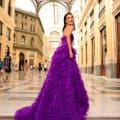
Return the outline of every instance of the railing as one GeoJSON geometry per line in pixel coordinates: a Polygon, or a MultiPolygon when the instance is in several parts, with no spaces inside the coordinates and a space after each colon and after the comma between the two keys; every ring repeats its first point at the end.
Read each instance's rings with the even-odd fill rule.
{"type": "Polygon", "coordinates": [[[36,50],[38,48],[36,46],[32,46],[24,44],[21,44],[15,43],[14,42],[13,47],[19,48],[26,49],[36,50]]]}
{"type": "Polygon", "coordinates": [[[24,44],[22,44],[14,43],[13,46],[14,48],[23,49],[29,50],[38,51],[40,55],[43,55],[43,53],[40,47],[39,48],[36,46],[32,46],[24,44]]]}

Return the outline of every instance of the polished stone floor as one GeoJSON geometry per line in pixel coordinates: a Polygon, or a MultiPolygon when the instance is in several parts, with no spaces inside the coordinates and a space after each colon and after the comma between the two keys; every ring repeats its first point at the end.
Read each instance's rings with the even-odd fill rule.
{"type": "MultiPolygon", "coordinates": [[[[25,74],[22,72],[14,71],[11,73],[10,80],[8,83],[4,83],[2,79],[3,79],[3,75],[0,79],[0,116],[13,116],[15,111],[19,108],[23,106],[30,105],[33,101],[37,95],[44,81],[46,74],[43,70],[41,74],[39,74],[37,70],[36,72],[35,70],[33,71],[29,71],[27,75],[23,75],[25,74]]],[[[120,80],[118,79],[109,79],[104,77],[98,76],[98,77],[90,75],[84,74],[82,74],[82,77],[84,81],[86,89],[87,89],[90,101],[90,108],[88,112],[88,117],[116,117],[120,118],[120,80]]]]}

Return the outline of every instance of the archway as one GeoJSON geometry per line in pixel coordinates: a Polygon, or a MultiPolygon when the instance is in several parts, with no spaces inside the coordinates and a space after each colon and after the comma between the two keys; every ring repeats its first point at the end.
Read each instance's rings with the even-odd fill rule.
{"type": "Polygon", "coordinates": [[[24,69],[23,64],[24,66],[24,62],[25,56],[24,58],[24,53],[20,53],[19,56],[19,71],[23,71],[24,69]]]}
{"type": "Polygon", "coordinates": [[[116,24],[117,34],[116,32],[117,38],[117,78],[120,78],[120,12],[116,17],[116,24]]]}

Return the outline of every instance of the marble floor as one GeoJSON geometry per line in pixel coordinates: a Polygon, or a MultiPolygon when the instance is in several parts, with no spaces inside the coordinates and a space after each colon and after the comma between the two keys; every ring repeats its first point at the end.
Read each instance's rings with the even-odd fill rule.
{"type": "MultiPolygon", "coordinates": [[[[40,74],[36,71],[29,71],[27,75],[24,75],[23,72],[14,71],[11,73],[10,80],[8,83],[4,83],[3,81],[3,77],[4,75],[0,77],[0,116],[13,116],[15,111],[19,108],[23,106],[30,105],[37,95],[44,81],[46,74],[43,70],[41,74],[40,74]]],[[[88,117],[107,117],[113,117],[120,118],[120,80],[112,79],[108,79],[100,76],[98,77],[93,76],[85,74],[82,74],[82,77],[84,81],[86,89],[87,89],[90,101],[90,108],[88,112],[88,117]]]]}

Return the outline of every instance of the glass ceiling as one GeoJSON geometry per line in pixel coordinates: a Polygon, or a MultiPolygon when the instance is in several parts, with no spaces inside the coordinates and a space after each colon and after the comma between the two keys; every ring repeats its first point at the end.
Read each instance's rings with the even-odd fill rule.
{"type": "Polygon", "coordinates": [[[56,30],[61,33],[63,25],[63,18],[66,12],[67,12],[66,8],[62,5],[58,3],[54,2],[50,2],[48,3],[43,6],[42,7],[40,10],[39,15],[41,20],[46,34],[48,34],[53,30],[51,29],[56,30]]]}
{"type": "MultiPolygon", "coordinates": [[[[79,9],[77,8],[80,8],[80,1],[78,0],[33,0],[34,1],[39,1],[40,3],[40,9],[39,14],[41,21],[43,25],[44,31],[45,29],[45,34],[49,34],[53,31],[56,31],[60,33],[62,32],[63,22],[63,18],[66,12],[67,12],[69,8],[71,9],[72,13],[74,13],[78,12],[79,9]]],[[[35,12],[35,7],[32,2],[32,0],[20,0],[16,0],[15,2],[15,6],[22,9],[32,12],[36,13],[35,12]],[[25,4],[22,3],[25,2],[25,4]]]]}

